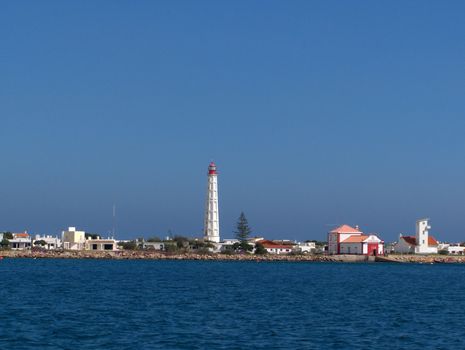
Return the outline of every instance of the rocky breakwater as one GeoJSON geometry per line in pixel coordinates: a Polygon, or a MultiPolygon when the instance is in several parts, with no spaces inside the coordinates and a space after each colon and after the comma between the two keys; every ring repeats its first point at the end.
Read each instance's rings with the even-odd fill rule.
{"type": "Polygon", "coordinates": [[[382,262],[388,262],[411,263],[429,264],[444,263],[465,263],[465,256],[441,255],[409,255],[411,254],[404,255],[396,254],[392,254],[384,258],[382,262]]]}
{"type": "Polygon", "coordinates": [[[295,262],[361,262],[366,261],[366,257],[362,256],[346,255],[327,256],[323,255],[273,255],[269,254],[265,255],[241,254],[207,254],[185,253],[170,254],[162,252],[152,251],[0,251],[0,257],[9,258],[54,259],[97,259],[134,260],[192,260],[215,261],[246,261],[265,262],[272,261],[295,262]]]}

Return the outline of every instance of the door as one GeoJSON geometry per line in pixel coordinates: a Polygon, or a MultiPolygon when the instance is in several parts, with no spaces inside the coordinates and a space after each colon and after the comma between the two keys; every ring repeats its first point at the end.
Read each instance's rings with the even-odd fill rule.
{"type": "Polygon", "coordinates": [[[369,243],[368,246],[368,255],[371,256],[375,256],[377,255],[378,245],[377,243],[369,243]]]}

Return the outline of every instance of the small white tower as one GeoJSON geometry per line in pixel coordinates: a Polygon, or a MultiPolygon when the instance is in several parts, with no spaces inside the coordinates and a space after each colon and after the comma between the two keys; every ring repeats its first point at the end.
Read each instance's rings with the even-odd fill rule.
{"type": "Polygon", "coordinates": [[[218,243],[220,242],[219,225],[218,193],[217,173],[215,164],[211,162],[208,168],[208,182],[206,202],[205,210],[204,225],[204,240],[218,243]]]}
{"type": "Polygon", "coordinates": [[[416,242],[415,253],[430,253],[429,244],[429,231],[427,230],[431,229],[428,222],[429,220],[430,219],[427,218],[423,219],[417,220],[416,225],[416,242]]]}

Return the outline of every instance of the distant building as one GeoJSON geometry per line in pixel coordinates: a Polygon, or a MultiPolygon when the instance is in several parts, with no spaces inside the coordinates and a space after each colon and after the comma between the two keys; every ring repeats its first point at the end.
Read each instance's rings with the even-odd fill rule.
{"type": "Polygon", "coordinates": [[[429,234],[429,230],[431,227],[429,224],[429,219],[421,219],[416,222],[416,236],[405,236],[401,234],[399,237],[399,241],[395,245],[394,249],[396,253],[404,253],[427,254],[434,254],[438,253],[438,246],[439,244],[435,237],[429,234]]]}
{"type": "Polygon", "coordinates": [[[84,250],[86,242],[85,233],[84,231],[77,231],[75,227],[69,227],[67,231],[63,231],[62,233],[62,237],[63,247],[65,250],[84,250]]]}
{"type": "Polygon", "coordinates": [[[302,243],[298,243],[297,247],[295,249],[300,252],[305,253],[311,253],[315,251],[316,249],[316,243],[314,242],[304,242],[302,243]]]}
{"type": "Polygon", "coordinates": [[[463,246],[455,245],[451,245],[447,247],[447,249],[448,253],[454,255],[465,255],[465,247],[463,246]]]}
{"type": "Polygon", "coordinates": [[[26,232],[22,233],[13,233],[13,239],[9,240],[10,244],[10,248],[13,250],[26,250],[31,248],[31,239],[30,235],[26,232]]]}
{"type": "Polygon", "coordinates": [[[109,238],[105,239],[97,238],[95,239],[87,239],[85,242],[85,250],[100,251],[112,251],[117,250],[117,243],[115,239],[109,238]]]}
{"type": "Polygon", "coordinates": [[[240,243],[240,241],[236,239],[224,239],[220,244],[219,251],[222,252],[233,252],[234,250],[233,246],[237,243],[240,243]]]}
{"type": "Polygon", "coordinates": [[[429,219],[421,219],[416,222],[416,246],[415,253],[420,254],[437,253],[437,247],[438,243],[435,238],[431,236],[431,240],[429,234],[429,230],[431,227],[429,224],[429,219]]]}
{"type": "Polygon", "coordinates": [[[61,239],[57,237],[53,237],[50,235],[43,235],[41,236],[37,234],[33,240],[33,246],[39,246],[45,249],[50,250],[61,248],[62,244],[62,243],[61,239]],[[39,245],[35,243],[38,242],[44,243],[44,245],[39,245]]]}
{"type": "Polygon", "coordinates": [[[367,255],[380,255],[384,254],[384,242],[375,234],[364,235],[362,231],[360,231],[358,225],[354,228],[348,225],[342,225],[333,230],[328,233],[328,254],[344,254],[367,255]]]}
{"type": "Polygon", "coordinates": [[[140,241],[137,241],[138,246],[142,249],[149,250],[154,250],[161,251],[165,250],[165,242],[148,242],[144,240],[140,241]]]}
{"type": "Polygon", "coordinates": [[[277,243],[273,241],[267,240],[262,240],[257,242],[258,243],[262,244],[268,253],[273,254],[288,254],[292,252],[295,246],[295,244],[287,244],[277,243]]]}

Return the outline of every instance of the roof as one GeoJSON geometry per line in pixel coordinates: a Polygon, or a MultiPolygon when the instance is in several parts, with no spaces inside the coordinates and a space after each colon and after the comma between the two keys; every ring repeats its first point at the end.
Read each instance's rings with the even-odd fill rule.
{"type": "MultiPolygon", "coordinates": [[[[411,245],[417,245],[416,238],[415,236],[403,236],[399,238],[402,239],[408,244],[411,245]]],[[[428,245],[431,246],[437,246],[438,244],[437,240],[432,236],[428,236],[428,245]]]]}
{"type": "Polygon", "coordinates": [[[330,233],[357,233],[362,234],[362,232],[356,228],[354,228],[348,225],[344,224],[332,230],[330,233]]]}
{"type": "Polygon", "coordinates": [[[346,239],[340,243],[361,243],[369,237],[370,236],[364,235],[357,235],[355,236],[351,236],[346,239]]]}
{"type": "Polygon", "coordinates": [[[411,245],[416,245],[416,237],[414,236],[403,236],[399,238],[402,239],[408,244],[411,245]]]}
{"type": "Polygon", "coordinates": [[[12,235],[16,238],[28,238],[30,237],[28,233],[15,233],[12,235]]]}
{"type": "Polygon", "coordinates": [[[269,240],[262,240],[257,242],[258,243],[262,244],[265,248],[276,249],[292,249],[293,247],[293,245],[287,244],[279,244],[269,240]]]}

